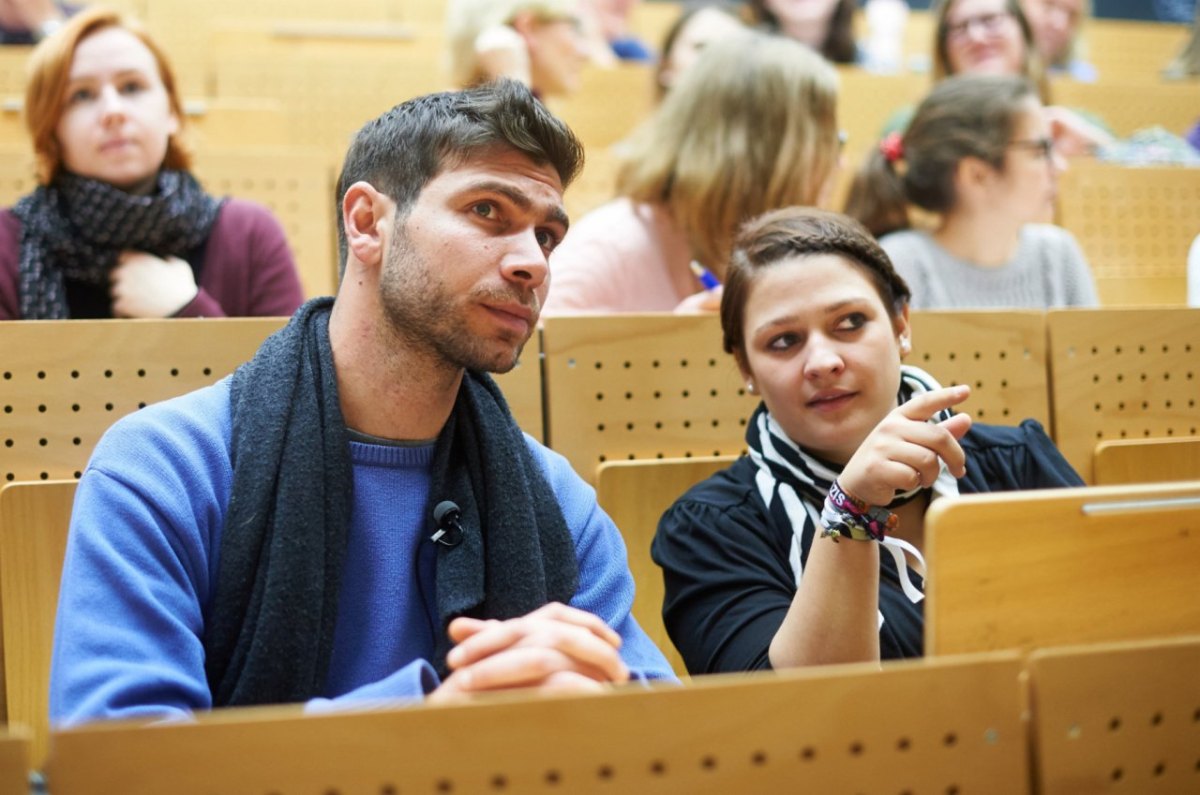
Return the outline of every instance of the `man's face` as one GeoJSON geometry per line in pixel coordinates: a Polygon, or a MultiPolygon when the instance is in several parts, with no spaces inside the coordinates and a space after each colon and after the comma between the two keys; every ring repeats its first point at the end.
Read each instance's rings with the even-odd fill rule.
{"type": "Polygon", "coordinates": [[[568,222],[562,202],[562,183],[552,165],[539,166],[515,150],[500,148],[476,154],[460,165],[447,168],[427,183],[405,217],[397,219],[397,233],[385,258],[381,280],[381,302],[391,329],[403,343],[436,356],[449,367],[498,372],[510,371],[535,327],[549,284],[548,256],[566,233],[568,222]]]}

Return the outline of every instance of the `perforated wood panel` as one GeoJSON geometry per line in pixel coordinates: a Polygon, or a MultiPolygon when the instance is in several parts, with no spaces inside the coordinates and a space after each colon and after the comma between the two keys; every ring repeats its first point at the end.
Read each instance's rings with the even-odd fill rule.
{"type": "Polygon", "coordinates": [[[1196,436],[1200,431],[1200,310],[1181,308],[1152,309],[1058,310],[1049,313],[1050,369],[1055,438],[1060,449],[1084,479],[1091,476],[1093,451],[1098,442],[1109,439],[1196,436]]]}
{"type": "Polygon", "coordinates": [[[100,436],[117,419],[143,406],[214,382],[251,357],[264,338],[284,324],[281,318],[254,319],[59,321],[11,321],[0,326],[0,482],[77,478],[100,436]]]}
{"type": "Polygon", "coordinates": [[[282,224],[296,260],[306,297],[335,293],[337,276],[334,226],[334,175],[326,157],[313,151],[272,149],[257,151],[248,150],[206,151],[196,159],[195,174],[208,191],[216,196],[229,195],[259,202],[270,208],[282,224]]]}
{"type": "Polygon", "coordinates": [[[621,532],[626,544],[630,570],[636,585],[633,613],[640,626],[663,652],[679,676],[687,675],[686,667],[666,632],[662,618],[664,587],[662,571],[650,556],[650,546],[662,514],[690,487],[732,463],[736,458],[731,457],[608,462],[599,466],[596,486],[598,503],[607,512],[621,532]]]}
{"type": "Polygon", "coordinates": [[[141,727],[99,726],[55,734],[49,776],[57,795],[264,793],[291,795],[370,793],[784,793],[1020,793],[1028,790],[1029,767],[1021,715],[1024,701],[1016,656],[996,656],[892,665],[825,668],[808,672],[710,677],[687,688],[633,689],[589,697],[532,699],[517,696],[467,706],[301,717],[296,710],[229,711],[196,723],[141,727]]]}
{"type": "Polygon", "coordinates": [[[1046,795],[1074,795],[1078,793],[1194,793],[1200,790],[1200,651],[1200,636],[1172,641],[1050,650],[1031,656],[1034,734],[1038,791],[1046,795]]]}
{"type": "Polygon", "coordinates": [[[40,768],[46,754],[49,730],[49,678],[57,602],[75,487],[74,481],[10,484],[0,489],[0,606],[3,618],[4,684],[8,722],[29,728],[32,740],[31,756],[35,766],[40,768]]]}
{"type": "Polygon", "coordinates": [[[923,311],[911,313],[913,351],[905,361],[927,371],[943,385],[968,384],[972,389],[971,397],[957,408],[981,422],[1012,426],[1027,418],[1037,419],[1049,428],[1045,317],[1044,312],[955,312],[923,311]]]}
{"type": "Polygon", "coordinates": [[[1096,487],[963,496],[935,501],[926,515],[925,653],[948,654],[1137,639],[1200,632],[1200,600],[1196,600],[1196,583],[1200,568],[1200,483],[1196,482],[1147,486],[1096,487]]]}
{"type": "Polygon", "coordinates": [[[1075,162],[1059,181],[1059,222],[1076,236],[1094,273],[1102,303],[1108,306],[1186,303],[1186,264],[1189,246],[1200,231],[1200,169],[1179,167],[1126,168],[1114,164],[1075,162]]]}
{"type": "Polygon", "coordinates": [[[565,456],[584,479],[594,482],[596,467],[604,461],[704,456],[735,455],[744,451],[744,424],[758,401],[747,395],[733,359],[721,349],[719,322],[716,316],[651,315],[547,317],[543,329],[549,445],[565,456]]]}

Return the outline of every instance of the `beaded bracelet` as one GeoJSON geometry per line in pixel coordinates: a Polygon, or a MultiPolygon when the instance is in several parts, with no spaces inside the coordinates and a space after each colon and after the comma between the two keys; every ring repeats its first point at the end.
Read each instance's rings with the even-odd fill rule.
{"type": "Polygon", "coordinates": [[[822,537],[830,537],[836,542],[841,536],[861,541],[882,541],[886,536],[888,531],[894,530],[898,524],[898,517],[882,507],[871,506],[862,500],[854,497],[841,488],[836,479],[832,484],[826,497],[821,516],[823,526],[822,537]]]}

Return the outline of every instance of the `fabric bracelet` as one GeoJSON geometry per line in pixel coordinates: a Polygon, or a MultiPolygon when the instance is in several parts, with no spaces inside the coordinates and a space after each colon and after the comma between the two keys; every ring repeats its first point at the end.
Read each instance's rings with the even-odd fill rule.
{"type": "Polygon", "coordinates": [[[826,497],[821,515],[821,522],[824,527],[821,537],[832,537],[836,542],[840,536],[862,541],[882,541],[890,530],[894,530],[898,523],[896,515],[881,507],[872,506],[848,493],[834,480],[826,497]]]}

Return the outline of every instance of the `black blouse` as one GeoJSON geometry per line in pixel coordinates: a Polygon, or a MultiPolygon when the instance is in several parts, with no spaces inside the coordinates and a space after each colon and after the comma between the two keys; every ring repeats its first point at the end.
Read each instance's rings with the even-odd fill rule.
{"type": "MultiPolygon", "coordinates": [[[[689,490],[662,517],[652,545],[652,557],[663,570],[665,587],[663,614],[666,629],[692,674],[769,669],[768,649],[797,592],[796,568],[789,559],[794,530],[774,524],[754,482],[759,468],[746,456],[689,490]]],[[[957,482],[961,494],[1085,485],[1035,420],[1025,420],[1018,428],[975,424],[961,442],[967,461],[967,474],[957,482]]],[[[923,609],[903,595],[892,556],[881,555],[879,609],[885,620],[879,631],[882,659],[917,657],[923,654],[923,609]]],[[[801,562],[806,559],[813,538],[807,532],[800,545],[801,562]]],[[[918,588],[924,588],[920,576],[910,569],[909,577],[918,588]]]]}

